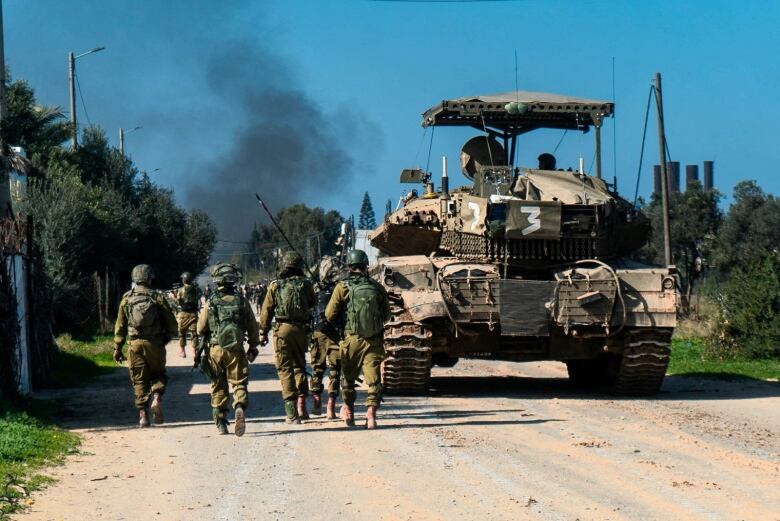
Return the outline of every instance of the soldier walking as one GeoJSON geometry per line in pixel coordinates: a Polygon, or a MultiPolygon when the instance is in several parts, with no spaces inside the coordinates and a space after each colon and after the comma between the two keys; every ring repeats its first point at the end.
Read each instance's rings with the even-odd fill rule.
{"type": "Polygon", "coordinates": [[[200,292],[198,287],[192,283],[192,275],[188,271],[181,274],[182,285],[177,291],[176,298],[180,308],[177,318],[179,338],[180,354],[182,358],[186,358],[186,348],[187,334],[190,333],[191,337],[190,344],[194,357],[197,349],[198,338],[196,325],[198,317],[197,315],[200,301],[200,292]]]}
{"type": "Polygon", "coordinates": [[[150,426],[148,410],[150,406],[155,424],[162,424],[164,420],[161,404],[167,381],[166,368],[166,344],[176,334],[177,326],[175,317],[162,293],[150,289],[154,274],[150,266],[143,264],[134,267],[130,276],[135,286],[121,298],[114,333],[115,350],[113,355],[114,361],[121,362],[126,359],[122,352],[123,345],[127,342],[129,346],[127,354],[129,373],[135,396],[135,405],[139,412],[139,424],[141,428],[150,426]]]}
{"type": "Polygon", "coordinates": [[[301,419],[308,419],[305,400],[307,392],[306,363],[305,356],[308,332],[312,309],[316,303],[313,285],[303,274],[303,260],[300,255],[294,252],[289,252],[283,256],[283,269],[278,278],[269,285],[260,314],[260,335],[261,345],[268,344],[267,334],[275,317],[274,334],[274,346],[276,367],[281,384],[287,423],[300,424],[301,419]]]}
{"type": "Polygon", "coordinates": [[[336,284],[341,274],[336,259],[326,256],[320,263],[319,269],[320,285],[318,293],[310,351],[310,358],[312,369],[310,390],[313,398],[313,414],[321,415],[321,394],[323,390],[323,378],[326,367],[328,371],[328,399],[326,409],[326,418],[335,420],[335,402],[339,392],[341,368],[339,345],[343,325],[328,322],[325,317],[325,309],[331,297],[336,284]]]}
{"type": "Polygon", "coordinates": [[[376,414],[382,398],[380,367],[385,355],[383,345],[383,327],[390,314],[389,299],[383,287],[368,277],[368,257],[363,250],[353,250],[348,253],[347,258],[349,273],[347,280],[338,283],[326,308],[325,317],[330,322],[336,322],[343,315],[345,319],[345,335],[340,344],[342,371],[342,388],[344,403],[341,410],[341,416],[347,426],[354,426],[354,405],[356,398],[355,383],[362,371],[365,383],[368,389],[365,405],[367,406],[366,429],[376,429],[376,414]]]}
{"type": "Polygon", "coordinates": [[[210,364],[211,376],[211,402],[213,418],[220,434],[228,434],[228,410],[229,384],[233,390],[234,430],[235,435],[241,437],[245,432],[245,415],[248,405],[247,385],[249,376],[249,363],[254,361],[258,354],[257,345],[260,343],[257,324],[249,303],[237,287],[241,272],[234,264],[220,263],[211,267],[209,271],[216,285],[216,290],[211,294],[198,319],[197,333],[208,338],[208,358],[206,363],[210,364]],[[248,343],[248,349],[244,351],[245,337],[248,343]]]}

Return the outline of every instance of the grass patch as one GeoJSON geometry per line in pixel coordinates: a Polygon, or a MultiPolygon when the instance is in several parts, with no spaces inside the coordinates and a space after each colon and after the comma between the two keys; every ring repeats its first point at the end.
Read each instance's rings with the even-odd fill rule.
{"type": "Polygon", "coordinates": [[[68,334],[64,334],[56,337],[56,342],[60,349],[57,362],[49,376],[47,385],[51,387],[67,387],[80,385],[94,377],[109,373],[118,367],[112,358],[114,345],[112,335],[101,335],[75,338],[68,334]]]}
{"type": "Polygon", "coordinates": [[[31,504],[30,493],[52,482],[50,478],[35,473],[42,466],[61,463],[66,455],[76,450],[79,444],[78,436],[54,426],[46,416],[53,407],[52,403],[31,400],[23,404],[12,404],[6,401],[0,401],[0,519],[5,519],[7,514],[17,511],[31,504]]]}
{"type": "Polygon", "coordinates": [[[764,380],[780,378],[780,359],[760,359],[756,360],[744,358],[726,359],[714,359],[709,357],[701,339],[672,339],[672,351],[668,370],[668,374],[677,375],[698,376],[716,378],[748,378],[764,380]]]}

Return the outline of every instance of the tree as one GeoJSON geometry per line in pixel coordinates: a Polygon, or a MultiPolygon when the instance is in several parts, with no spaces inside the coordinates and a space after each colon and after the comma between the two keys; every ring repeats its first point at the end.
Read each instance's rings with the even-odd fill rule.
{"type": "MultiPolygon", "coordinates": [[[[312,265],[322,255],[333,255],[336,250],[336,241],[339,236],[341,225],[344,221],[343,217],[335,210],[326,211],[320,207],[311,208],[303,204],[298,204],[280,210],[276,216],[276,220],[295,248],[305,257],[308,264],[312,265]]],[[[272,224],[262,224],[255,227],[249,239],[249,251],[254,253],[249,258],[249,267],[263,272],[267,277],[278,269],[277,263],[280,253],[290,248],[279,232],[272,224]]]]}
{"type": "Polygon", "coordinates": [[[734,189],[734,198],[718,235],[715,254],[715,263],[722,274],[728,274],[735,267],[740,265],[744,266],[761,260],[767,255],[776,251],[780,246],[780,199],[764,192],[754,180],[739,182],[734,189]]]}
{"type": "Polygon", "coordinates": [[[368,192],[365,192],[359,215],[358,226],[359,229],[374,229],[376,226],[376,218],[368,192]]]}
{"type": "MultiPolygon", "coordinates": [[[[683,285],[687,296],[690,297],[693,288],[705,269],[712,263],[717,240],[717,234],[723,220],[722,213],[718,206],[721,196],[717,191],[704,191],[699,183],[695,183],[683,193],[672,193],[670,199],[670,221],[673,262],[681,272],[683,285]]],[[[638,254],[641,260],[656,264],[663,264],[663,219],[661,199],[654,194],[651,202],[641,210],[651,219],[652,232],[650,241],[638,254]]]]}

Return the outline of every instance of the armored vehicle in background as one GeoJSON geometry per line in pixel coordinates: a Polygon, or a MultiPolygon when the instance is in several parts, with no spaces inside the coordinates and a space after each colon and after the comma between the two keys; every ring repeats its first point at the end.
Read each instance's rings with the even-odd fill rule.
{"type": "Polygon", "coordinates": [[[461,169],[473,185],[449,191],[445,157],[440,191],[434,190],[431,174],[418,169],[402,171],[401,182],[420,182],[426,186],[422,196],[412,192],[370,236],[371,243],[383,253],[371,274],[389,291],[394,315],[385,327],[386,360],[383,365],[383,385],[388,392],[418,392],[428,390],[432,364],[450,368],[462,357],[516,361],[558,360],[566,363],[571,380],[624,394],[651,395],[658,392],[667,368],[678,303],[678,280],[674,266],[651,267],[629,262],[625,257],[645,244],[650,230],[649,222],[633,205],[621,197],[601,176],[601,129],[604,119],[613,115],[613,103],[530,92],[513,92],[502,95],[449,99],[423,113],[423,126],[463,126],[477,128],[481,134],[465,143],[460,155],[461,169]],[[581,158],[578,170],[556,170],[552,156],[540,158],[540,168],[514,167],[518,136],[537,129],[559,129],[586,133],[593,127],[595,136],[595,175],[585,174],[581,158]]]}

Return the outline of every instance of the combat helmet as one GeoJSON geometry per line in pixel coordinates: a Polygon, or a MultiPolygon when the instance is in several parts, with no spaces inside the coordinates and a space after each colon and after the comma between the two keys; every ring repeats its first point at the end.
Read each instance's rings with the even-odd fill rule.
{"type": "Polygon", "coordinates": [[[284,254],[282,262],[284,268],[302,269],[303,265],[303,260],[301,256],[297,252],[291,251],[284,254]]]}
{"type": "Polygon", "coordinates": [[[131,275],[131,281],[137,284],[149,285],[154,277],[153,269],[149,265],[145,264],[140,264],[135,266],[132,270],[131,275]]]}
{"type": "Polygon", "coordinates": [[[369,262],[368,255],[362,250],[356,249],[350,251],[347,255],[346,262],[349,267],[357,266],[356,267],[364,268],[368,266],[369,262]]]}
{"type": "Polygon", "coordinates": [[[241,271],[235,264],[229,263],[219,263],[210,267],[209,272],[214,281],[218,287],[225,287],[237,284],[241,277],[241,271]]]}
{"type": "Polygon", "coordinates": [[[192,274],[186,271],[181,274],[181,279],[183,283],[187,284],[191,282],[192,280],[192,274]]]}

